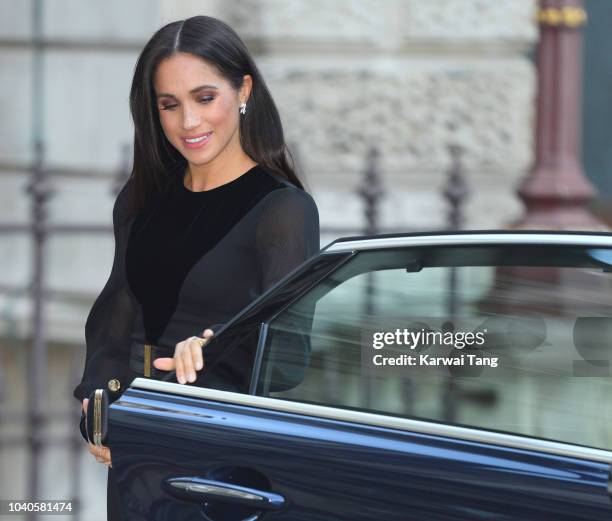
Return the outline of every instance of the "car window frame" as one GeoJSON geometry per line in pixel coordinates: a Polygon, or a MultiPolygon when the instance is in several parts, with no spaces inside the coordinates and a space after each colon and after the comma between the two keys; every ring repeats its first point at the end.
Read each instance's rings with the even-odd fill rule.
{"type": "MultiPolygon", "coordinates": [[[[414,245],[412,241],[413,237],[395,236],[389,238],[381,248],[380,239],[359,239],[354,241],[333,242],[322,254],[333,252],[351,252],[348,257],[329,274],[332,275],[347,263],[354,260],[361,253],[375,253],[379,251],[416,248],[453,246],[462,247],[550,247],[583,249],[592,248],[604,248],[612,250],[612,234],[606,236],[599,233],[542,233],[515,234],[511,232],[495,237],[493,245],[483,238],[483,234],[479,233],[469,234],[467,242],[457,242],[457,235],[451,235],[449,240],[438,242],[439,236],[419,236],[414,245]],[[357,242],[361,243],[362,249],[357,249],[357,242]],[[514,242],[518,236],[522,240],[514,242]],[[405,243],[408,238],[411,244],[405,243]]],[[[257,363],[253,368],[249,390],[249,395],[260,396],[257,392],[270,325],[290,307],[307,294],[317,284],[313,284],[309,289],[295,296],[265,321],[261,323],[256,356],[257,363]]],[[[459,425],[464,428],[485,432],[499,433],[526,438],[565,444],[596,450],[606,450],[568,441],[558,441],[547,438],[538,438],[532,435],[513,432],[497,431],[493,428],[465,425],[459,425]]],[[[330,287],[319,298],[355,276],[376,271],[360,271],[330,287]]],[[[339,404],[318,403],[310,405],[319,405],[341,410],[351,410],[339,404]]],[[[393,416],[393,414],[378,410],[371,413],[387,416],[393,416]]],[[[296,400],[289,397],[281,400],[310,404],[310,402],[296,400]]],[[[602,263],[591,267],[608,271],[602,263]]],[[[431,423],[439,423],[436,419],[418,418],[431,423]]]]}

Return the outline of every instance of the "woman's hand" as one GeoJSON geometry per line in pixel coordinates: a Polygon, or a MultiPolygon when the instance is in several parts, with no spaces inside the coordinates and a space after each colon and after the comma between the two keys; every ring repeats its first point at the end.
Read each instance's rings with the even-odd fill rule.
{"type": "MultiPolygon", "coordinates": [[[[111,468],[112,468],[111,456],[110,449],[104,446],[98,447],[92,443],[88,441],[89,451],[92,455],[94,455],[97,462],[102,463],[111,468]]],[[[88,400],[86,397],[83,401],[83,412],[87,413],[88,400]]]]}
{"type": "Polygon", "coordinates": [[[187,381],[194,382],[196,378],[196,370],[200,370],[204,368],[204,358],[202,352],[202,347],[214,336],[214,332],[210,329],[205,329],[202,335],[202,338],[194,337],[189,338],[176,344],[174,358],[158,358],[153,361],[153,365],[158,369],[167,371],[176,370],[177,381],[183,385],[187,381]]]}

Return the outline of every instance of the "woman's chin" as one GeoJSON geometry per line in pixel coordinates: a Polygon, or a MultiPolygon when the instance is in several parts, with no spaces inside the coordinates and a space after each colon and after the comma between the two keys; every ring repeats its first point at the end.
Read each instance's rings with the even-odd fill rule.
{"type": "Polygon", "coordinates": [[[184,156],[191,165],[198,166],[202,166],[208,164],[215,156],[209,153],[203,154],[185,153],[184,156]]]}

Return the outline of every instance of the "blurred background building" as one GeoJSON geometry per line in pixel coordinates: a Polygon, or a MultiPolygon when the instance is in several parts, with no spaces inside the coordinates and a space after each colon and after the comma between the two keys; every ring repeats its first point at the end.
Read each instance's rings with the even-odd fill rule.
{"type": "Polygon", "coordinates": [[[545,151],[546,160],[576,159],[571,176],[580,189],[579,207],[590,207],[603,222],[612,220],[606,199],[612,192],[612,106],[611,99],[612,3],[606,0],[586,0],[587,21],[580,17],[582,1],[571,0],[455,0],[181,0],[85,0],[0,0],[0,135],[0,357],[0,498],[26,498],[33,490],[38,498],[82,498],[85,506],[82,519],[103,519],[107,470],[89,455],[78,431],[79,405],[71,395],[82,371],[84,356],[84,323],[90,307],[109,275],[113,252],[111,214],[115,193],[129,172],[132,131],[127,96],[136,59],[148,37],[163,24],[199,13],[219,17],[234,27],[252,51],[279,107],[287,138],[303,178],[319,205],[323,245],[338,236],[368,231],[425,230],[447,228],[498,228],[525,221],[525,208],[516,190],[529,199],[528,179],[537,171],[539,152],[545,151]],[[567,26],[572,32],[575,66],[563,69],[562,77],[548,77],[546,98],[557,99],[559,85],[570,86],[570,95],[552,108],[555,115],[569,107],[565,122],[571,127],[552,148],[542,145],[542,118],[538,116],[536,49],[540,32],[567,26]],[[570,18],[554,19],[564,6],[570,18]],[[50,231],[30,224],[47,222],[50,231]],[[367,201],[379,203],[368,214],[367,201]],[[461,206],[450,212],[453,201],[461,206]]]}

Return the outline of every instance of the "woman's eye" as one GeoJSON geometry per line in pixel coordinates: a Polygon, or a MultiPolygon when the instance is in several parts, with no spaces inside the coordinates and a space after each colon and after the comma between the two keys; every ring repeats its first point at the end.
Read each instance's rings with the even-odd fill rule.
{"type": "MultiPolygon", "coordinates": [[[[213,96],[204,96],[198,99],[198,101],[203,104],[209,103],[210,102],[214,100],[216,98],[213,96]]],[[[179,106],[177,105],[179,104],[165,104],[167,105],[162,105],[161,108],[163,110],[171,110],[179,106]]]]}

